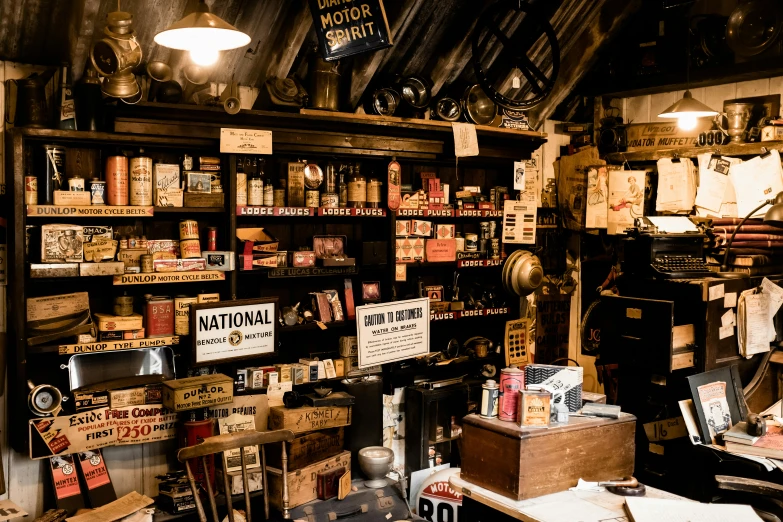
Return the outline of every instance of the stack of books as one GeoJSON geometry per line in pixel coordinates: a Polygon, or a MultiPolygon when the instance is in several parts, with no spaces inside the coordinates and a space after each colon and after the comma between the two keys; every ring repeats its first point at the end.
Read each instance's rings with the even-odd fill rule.
{"type": "Polygon", "coordinates": [[[783,428],[775,424],[768,424],[767,428],[767,432],[764,436],[758,437],[751,436],[747,432],[745,422],[739,422],[722,435],[728,452],[777,459],[783,459],[783,428]]]}

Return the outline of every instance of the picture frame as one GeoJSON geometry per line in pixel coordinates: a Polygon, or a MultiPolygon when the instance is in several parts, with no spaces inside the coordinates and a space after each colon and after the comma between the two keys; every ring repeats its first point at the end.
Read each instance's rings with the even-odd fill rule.
{"type": "Polygon", "coordinates": [[[198,172],[195,171],[191,172],[187,172],[187,193],[211,193],[211,185],[212,173],[206,172],[198,172]]]}
{"type": "Polygon", "coordinates": [[[717,442],[716,436],[747,417],[748,409],[745,399],[737,365],[732,365],[687,377],[697,418],[700,434],[705,444],[713,444],[717,442]],[[717,396],[724,391],[725,401],[717,396]],[[722,387],[719,383],[726,383],[722,387]]]}
{"type": "Polygon", "coordinates": [[[241,360],[274,357],[278,352],[278,331],[279,299],[275,297],[224,301],[190,305],[190,329],[192,340],[191,362],[193,366],[212,365],[241,360]]]}

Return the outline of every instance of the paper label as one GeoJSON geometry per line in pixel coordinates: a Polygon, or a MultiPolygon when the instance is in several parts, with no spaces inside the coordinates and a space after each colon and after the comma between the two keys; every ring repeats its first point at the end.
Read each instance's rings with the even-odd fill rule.
{"type": "Polygon", "coordinates": [[[455,157],[479,156],[479,150],[477,134],[475,125],[468,123],[452,123],[454,139],[455,157]]]}
{"type": "Polygon", "coordinates": [[[83,452],[77,454],[85,482],[89,490],[91,490],[110,483],[111,481],[104,461],[100,450],[83,452]]]}
{"type": "Polygon", "coordinates": [[[55,492],[57,499],[60,500],[73,496],[81,494],[79,483],[74,464],[73,457],[69,455],[54,456],[50,460],[55,492]]]}
{"type": "Polygon", "coordinates": [[[415,299],[356,307],[358,355],[359,368],[365,368],[380,364],[402,360],[429,353],[430,301],[428,297],[415,299]]]}
{"type": "Polygon", "coordinates": [[[687,436],[687,430],[683,417],[676,417],[663,420],[650,422],[643,425],[646,434],[649,442],[655,442],[663,440],[670,440],[687,436]]]}
{"type": "Polygon", "coordinates": [[[709,288],[708,293],[709,301],[712,301],[721,298],[725,296],[725,284],[719,284],[709,288]]]}
{"type": "Polygon", "coordinates": [[[220,145],[220,153],[264,154],[269,155],[273,154],[272,139],[272,131],[252,129],[241,129],[221,128],[220,145]]]}
{"type": "Polygon", "coordinates": [[[542,382],[540,385],[545,386],[554,392],[564,393],[581,383],[580,373],[578,371],[565,369],[559,371],[551,377],[542,382]]]}
{"type": "Polygon", "coordinates": [[[729,325],[720,327],[719,330],[719,339],[724,339],[730,337],[734,334],[734,326],[735,325],[731,324],[729,325]]]}
{"type": "Polygon", "coordinates": [[[525,170],[526,166],[525,162],[519,161],[521,162],[514,162],[514,190],[525,190],[526,188],[525,184],[526,174],[525,170]]]}
{"type": "Polygon", "coordinates": [[[721,323],[722,327],[732,326],[735,325],[735,315],[733,309],[729,309],[726,313],[721,316],[721,323]]]}
{"type": "Polygon", "coordinates": [[[737,292],[724,293],[724,308],[733,308],[737,306],[737,292]]]}

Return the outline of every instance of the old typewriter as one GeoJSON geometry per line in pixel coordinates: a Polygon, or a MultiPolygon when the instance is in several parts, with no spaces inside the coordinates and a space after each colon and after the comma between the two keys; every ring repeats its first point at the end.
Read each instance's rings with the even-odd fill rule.
{"type": "Polygon", "coordinates": [[[623,250],[623,272],[630,275],[659,279],[691,279],[709,277],[715,275],[707,268],[704,252],[704,243],[707,236],[687,217],[673,216],[636,218],[635,227],[626,230],[627,236],[622,242],[623,250]]]}

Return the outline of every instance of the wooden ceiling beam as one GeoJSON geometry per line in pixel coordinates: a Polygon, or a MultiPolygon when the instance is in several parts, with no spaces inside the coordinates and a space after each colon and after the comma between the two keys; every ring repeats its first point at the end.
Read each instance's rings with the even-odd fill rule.
{"type": "Polygon", "coordinates": [[[599,52],[619,31],[628,18],[640,8],[643,0],[606,0],[598,16],[592,18],[585,26],[583,31],[574,42],[569,51],[561,55],[560,73],[556,81],[552,93],[537,106],[528,111],[528,117],[532,129],[540,128],[546,118],[550,116],[556,108],[576,87],[578,83],[597,61],[599,52]]]}
{"type": "Polygon", "coordinates": [[[266,79],[273,77],[284,78],[288,76],[305,41],[313,25],[310,9],[305,1],[300,1],[300,5],[289,19],[291,20],[284,36],[280,41],[283,43],[279,52],[273,56],[266,71],[266,79]]]}
{"type": "Polygon", "coordinates": [[[86,66],[89,56],[96,25],[97,15],[101,4],[100,0],[74,0],[71,12],[71,20],[69,26],[70,62],[72,69],[73,82],[77,82],[81,78],[86,66]]]}
{"type": "MultiPolygon", "coordinates": [[[[358,56],[354,60],[351,76],[351,80],[349,100],[351,108],[356,108],[377,71],[382,67],[394,47],[358,56]]],[[[420,8],[425,4],[425,0],[404,0],[398,15],[390,27],[391,38],[394,43],[402,37],[415,19],[420,8]]]]}

